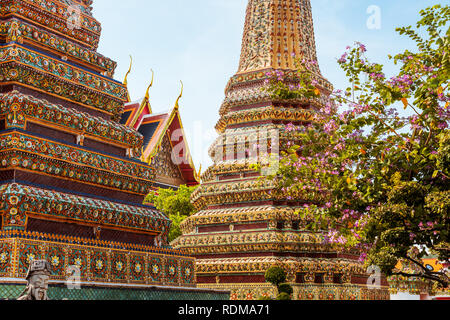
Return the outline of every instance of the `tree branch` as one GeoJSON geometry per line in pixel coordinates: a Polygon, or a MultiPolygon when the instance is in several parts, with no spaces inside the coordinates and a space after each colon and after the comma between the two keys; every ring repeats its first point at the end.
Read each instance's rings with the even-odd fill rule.
{"type": "Polygon", "coordinates": [[[412,262],[417,265],[423,270],[424,270],[425,273],[429,273],[429,270],[424,266],[423,265],[423,264],[407,256],[406,259],[412,262]]]}
{"type": "MultiPolygon", "coordinates": [[[[443,272],[435,272],[431,271],[428,269],[421,263],[407,256],[406,259],[412,262],[421,268],[424,271],[420,274],[410,274],[409,273],[409,277],[420,277],[438,282],[444,286],[444,288],[447,288],[449,284],[449,279],[447,275],[443,272]],[[441,278],[445,276],[445,279],[441,278]]],[[[408,275],[407,273],[401,272],[400,276],[401,275],[406,276],[408,275]]]]}

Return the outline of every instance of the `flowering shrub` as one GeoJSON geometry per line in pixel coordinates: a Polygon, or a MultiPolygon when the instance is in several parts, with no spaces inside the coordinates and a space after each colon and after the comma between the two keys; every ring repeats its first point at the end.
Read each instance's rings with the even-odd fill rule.
{"type": "Polygon", "coordinates": [[[448,128],[450,115],[449,78],[450,69],[449,36],[450,7],[438,5],[421,11],[421,19],[417,24],[417,31],[410,27],[398,28],[399,33],[412,39],[417,45],[417,52],[406,51],[390,57],[399,67],[399,73],[391,78],[383,72],[383,65],[370,62],[365,55],[367,48],[360,43],[348,48],[338,61],[353,86],[343,91],[327,92],[315,82],[314,62],[302,61],[296,80],[285,79],[280,71],[272,77],[270,91],[275,99],[328,98],[311,125],[288,124],[286,130],[295,134],[281,160],[279,172],[270,178],[275,180],[288,199],[300,191],[325,195],[327,200],[322,203],[308,204],[298,212],[305,228],[326,233],[325,242],[362,249],[361,261],[379,266],[385,274],[425,278],[437,282],[444,287],[448,286],[448,274],[427,269],[420,260],[427,254],[435,254],[443,261],[449,261],[449,237],[450,175],[450,137],[448,128]],[[420,271],[408,273],[395,268],[400,259],[408,260],[418,266],[420,271]],[[411,255],[412,248],[421,248],[418,255],[411,255]]]}

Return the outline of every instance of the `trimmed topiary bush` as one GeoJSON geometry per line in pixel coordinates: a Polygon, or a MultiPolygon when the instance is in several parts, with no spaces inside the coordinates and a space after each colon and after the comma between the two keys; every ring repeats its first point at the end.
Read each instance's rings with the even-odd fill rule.
{"type": "Polygon", "coordinates": [[[274,300],[270,297],[260,296],[258,300],[274,300]]]}
{"type": "Polygon", "coordinates": [[[286,272],[280,267],[275,266],[270,268],[266,271],[265,277],[266,281],[278,287],[280,284],[285,282],[286,280],[286,272]]]}
{"type": "Polygon", "coordinates": [[[279,294],[277,298],[277,300],[291,300],[291,296],[288,294],[284,292],[283,292],[279,294]]]}
{"type": "Polygon", "coordinates": [[[286,283],[285,283],[278,285],[278,292],[281,293],[287,293],[288,295],[292,295],[293,293],[293,287],[290,285],[286,283]]]}

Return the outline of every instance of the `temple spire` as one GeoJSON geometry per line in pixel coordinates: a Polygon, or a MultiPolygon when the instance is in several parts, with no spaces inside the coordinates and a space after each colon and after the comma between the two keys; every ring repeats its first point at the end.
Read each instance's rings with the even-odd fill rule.
{"type": "Polygon", "coordinates": [[[128,103],[131,100],[128,88],[128,77],[131,72],[133,60],[131,54],[130,56],[130,63],[129,68],[124,78],[123,84],[127,90],[127,97],[128,103]]]}
{"type": "Polygon", "coordinates": [[[153,69],[151,69],[152,77],[151,82],[147,88],[146,91],[144,99],[148,99],[147,100],[149,99],[149,91],[152,86],[153,86],[154,80],[154,73],[153,69]]]}
{"type": "MultiPolygon", "coordinates": [[[[294,62],[299,58],[317,62],[317,58],[310,0],[249,0],[247,9],[239,69],[237,73],[242,73],[265,69],[285,69],[295,70],[299,67],[294,62]]],[[[318,66],[316,72],[320,74],[318,66]]]]}
{"type": "Polygon", "coordinates": [[[146,91],[144,98],[143,98],[135,117],[130,123],[130,126],[133,127],[137,124],[136,123],[142,115],[143,110],[144,110],[146,106],[148,108],[147,112],[151,114],[153,113],[152,108],[150,102],[150,98],[149,93],[150,89],[153,85],[154,81],[154,73],[153,69],[151,69],[152,77],[151,82],[147,88],[146,91]]]}
{"type": "Polygon", "coordinates": [[[182,97],[183,95],[184,85],[182,81],[180,79],[181,87],[181,91],[175,103],[175,107],[174,108],[178,110],[179,108],[179,101],[182,97]]]}

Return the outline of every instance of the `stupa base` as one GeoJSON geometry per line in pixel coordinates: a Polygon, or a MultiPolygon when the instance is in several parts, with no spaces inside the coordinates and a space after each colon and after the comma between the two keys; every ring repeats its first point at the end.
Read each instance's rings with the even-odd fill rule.
{"type": "Polygon", "coordinates": [[[51,300],[208,300],[229,300],[229,292],[206,289],[198,289],[195,282],[194,259],[177,250],[166,248],[159,248],[66,237],[29,232],[15,231],[0,232],[0,299],[17,299],[23,292],[26,286],[25,279],[30,261],[40,259],[48,261],[51,267],[48,295],[51,300]]]}
{"type": "MultiPolygon", "coordinates": [[[[292,284],[294,291],[293,296],[293,300],[354,300],[390,300],[389,287],[382,287],[379,289],[370,289],[366,286],[362,285],[344,284],[340,285],[336,284],[292,284]]],[[[235,284],[198,284],[199,288],[214,290],[225,290],[231,292],[231,300],[258,300],[265,297],[275,298],[277,293],[276,288],[269,284],[250,284],[239,283],[235,284]]]]}

